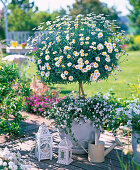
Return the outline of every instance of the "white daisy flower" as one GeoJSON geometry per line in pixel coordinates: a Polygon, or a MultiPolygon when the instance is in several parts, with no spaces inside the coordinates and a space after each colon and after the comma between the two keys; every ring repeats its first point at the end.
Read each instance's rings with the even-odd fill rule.
{"type": "Polygon", "coordinates": [[[98,63],[94,62],[94,68],[98,68],[98,63]]]}
{"type": "Polygon", "coordinates": [[[110,58],[108,57],[104,59],[108,62],[110,62],[110,58]]]}
{"type": "Polygon", "coordinates": [[[89,65],[87,65],[86,68],[87,70],[91,70],[91,66],[89,65]]]}
{"type": "Polygon", "coordinates": [[[65,77],[64,73],[61,73],[61,78],[65,79],[63,78],[65,77]]]}
{"type": "Polygon", "coordinates": [[[114,49],[115,52],[119,52],[119,50],[118,49],[114,49]]]}
{"type": "Polygon", "coordinates": [[[85,72],[89,71],[85,68],[83,68],[82,71],[83,73],[87,73],[85,72]]]}
{"type": "Polygon", "coordinates": [[[89,40],[90,38],[91,37],[86,37],[86,40],[89,40]]]}
{"type": "Polygon", "coordinates": [[[48,72],[47,71],[45,75],[47,76],[45,77],[48,77],[50,76],[50,71],[49,71],[48,72]]]}
{"type": "Polygon", "coordinates": [[[98,34],[98,38],[102,38],[103,37],[103,33],[101,32],[99,33],[98,34]]]}
{"type": "Polygon", "coordinates": [[[85,64],[89,64],[89,61],[87,60],[86,59],[85,64]]]}
{"type": "Polygon", "coordinates": [[[49,60],[50,58],[49,54],[48,56],[47,54],[45,57],[46,60],[49,60]]]}
{"type": "Polygon", "coordinates": [[[41,76],[44,76],[45,74],[45,72],[43,71],[41,71],[41,76]]]}
{"type": "Polygon", "coordinates": [[[43,52],[41,52],[40,55],[41,57],[43,54],[43,52]]]}
{"type": "Polygon", "coordinates": [[[108,65],[105,65],[105,70],[108,70],[108,65]]]}
{"type": "Polygon", "coordinates": [[[42,62],[40,58],[38,61],[38,64],[42,64],[40,63],[42,62]]]}
{"type": "Polygon", "coordinates": [[[67,64],[68,68],[69,67],[73,64],[70,62],[68,63],[67,64]]]}
{"type": "Polygon", "coordinates": [[[47,70],[51,70],[51,68],[48,64],[47,69],[47,70]]]}
{"type": "Polygon", "coordinates": [[[96,61],[100,61],[100,57],[96,57],[95,59],[96,61]]]}
{"type": "Polygon", "coordinates": [[[57,61],[55,64],[56,67],[59,67],[60,65],[59,61],[58,63],[57,61]]]}
{"type": "Polygon", "coordinates": [[[64,74],[67,75],[68,75],[68,71],[64,71],[64,74]]]}
{"type": "Polygon", "coordinates": [[[71,81],[73,81],[73,76],[69,76],[68,79],[71,81]]]}
{"type": "Polygon", "coordinates": [[[96,81],[98,77],[96,76],[91,76],[90,79],[90,81],[96,81]]]}
{"type": "Polygon", "coordinates": [[[96,43],[97,42],[92,42],[92,45],[95,45],[96,43]]]}
{"type": "Polygon", "coordinates": [[[45,70],[45,66],[42,66],[42,70],[45,70]]]}

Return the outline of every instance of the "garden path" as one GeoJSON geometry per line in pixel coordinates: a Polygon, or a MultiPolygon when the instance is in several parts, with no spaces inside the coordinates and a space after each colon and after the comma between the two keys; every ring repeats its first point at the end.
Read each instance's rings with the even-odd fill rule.
{"type": "MultiPolygon", "coordinates": [[[[19,150],[22,156],[26,163],[31,165],[32,166],[31,170],[57,170],[55,169],[62,170],[113,170],[121,170],[121,167],[119,161],[117,157],[117,151],[121,158],[122,154],[123,156],[124,162],[128,162],[128,156],[123,154],[122,149],[124,148],[120,147],[116,147],[116,149],[112,150],[105,158],[105,162],[101,163],[92,163],[88,162],[87,154],[83,155],[78,155],[74,154],[73,157],[73,161],[70,165],[66,166],[61,164],[57,164],[57,144],[59,143],[60,139],[59,135],[56,128],[54,126],[50,125],[52,121],[46,119],[40,116],[39,116],[32,114],[28,114],[24,112],[23,111],[22,115],[28,115],[27,119],[23,122],[22,121],[22,126],[24,131],[24,135],[22,138],[11,140],[11,138],[9,139],[5,136],[0,136],[0,147],[4,148],[5,147],[7,146],[11,151],[17,151],[19,150]],[[52,162],[51,160],[46,160],[39,162],[37,160],[34,155],[35,155],[34,147],[35,143],[35,134],[38,130],[39,125],[44,122],[46,123],[46,124],[49,128],[54,138],[53,158],[52,162]]],[[[113,134],[106,132],[103,134],[101,134],[100,140],[105,141],[106,145],[106,148],[110,146],[114,140],[113,134]]],[[[128,141],[124,138],[120,138],[121,142],[126,143],[128,141]]],[[[127,151],[126,149],[125,147],[125,151],[127,151]]],[[[127,147],[129,146],[128,144],[127,147]]]]}

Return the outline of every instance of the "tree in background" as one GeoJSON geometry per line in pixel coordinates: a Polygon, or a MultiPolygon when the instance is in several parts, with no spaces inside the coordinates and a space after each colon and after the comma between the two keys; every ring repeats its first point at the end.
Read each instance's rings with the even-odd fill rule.
{"type": "Polygon", "coordinates": [[[3,40],[5,38],[4,27],[4,15],[3,17],[4,10],[2,10],[4,9],[0,10],[0,40],[3,40]]]}
{"type": "Polygon", "coordinates": [[[116,8],[108,8],[106,3],[103,3],[98,0],[76,0],[76,2],[71,6],[73,7],[69,7],[70,12],[70,16],[71,14],[74,18],[75,15],[82,14],[86,15],[87,14],[93,12],[96,14],[101,14],[110,15],[110,19],[112,19],[116,20],[118,17],[118,15],[115,9],[116,8]]]}
{"type": "Polygon", "coordinates": [[[29,0],[12,0],[8,7],[9,9],[14,10],[16,6],[17,7],[18,6],[20,8],[26,12],[28,12],[31,8],[32,10],[34,6],[36,12],[38,9],[38,7],[34,5],[34,2],[29,2],[29,0]]]}
{"type": "Polygon", "coordinates": [[[34,27],[37,27],[40,23],[50,21],[52,20],[51,16],[48,12],[42,11],[44,12],[39,11],[41,12],[37,12],[37,13],[33,15],[32,20],[34,27]]]}
{"type": "Polygon", "coordinates": [[[134,28],[135,28],[135,32],[136,34],[140,34],[140,28],[139,30],[140,26],[140,0],[129,0],[130,5],[132,6],[132,10],[130,9],[129,8],[130,14],[129,16],[128,14],[128,17],[130,21],[130,26],[134,28]]]}

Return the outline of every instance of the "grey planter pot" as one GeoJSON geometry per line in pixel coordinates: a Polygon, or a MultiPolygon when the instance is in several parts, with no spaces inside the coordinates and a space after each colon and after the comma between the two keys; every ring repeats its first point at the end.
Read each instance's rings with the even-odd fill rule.
{"type": "Polygon", "coordinates": [[[132,136],[132,146],[134,155],[133,160],[134,162],[140,166],[140,134],[139,134],[135,131],[133,131],[132,136]]]}
{"type": "MultiPolygon", "coordinates": [[[[73,143],[73,147],[72,149],[73,153],[78,154],[85,154],[85,152],[82,148],[81,145],[86,149],[88,149],[88,141],[92,141],[95,142],[95,132],[96,128],[94,127],[94,123],[92,122],[91,121],[86,123],[82,120],[78,123],[74,121],[73,121],[71,130],[74,135],[74,136],[78,141],[79,142],[75,142],[72,137],[70,133],[69,134],[65,134],[64,130],[63,130],[59,128],[60,136],[62,138],[67,137],[70,141],[71,139],[72,145],[73,143]]],[[[98,136],[100,136],[99,132],[98,131],[98,136]]]]}

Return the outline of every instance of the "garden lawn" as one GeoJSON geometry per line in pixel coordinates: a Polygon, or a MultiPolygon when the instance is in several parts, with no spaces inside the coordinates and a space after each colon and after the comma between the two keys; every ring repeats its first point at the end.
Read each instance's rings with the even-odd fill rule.
{"type": "MultiPolygon", "coordinates": [[[[99,91],[103,91],[101,92],[107,93],[109,89],[113,89],[116,94],[117,97],[131,97],[131,89],[128,84],[131,83],[138,84],[138,79],[140,79],[140,51],[132,51],[128,53],[128,57],[123,57],[120,62],[120,70],[121,68],[122,72],[116,72],[118,75],[118,77],[113,78],[115,77],[111,76],[107,79],[109,80],[104,80],[100,83],[93,82],[90,84],[84,84],[84,89],[85,93],[87,96],[91,96],[98,92],[99,91]],[[115,80],[115,78],[118,78],[118,80],[115,80]],[[128,61],[125,60],[128,59],[128,61]],[[123,61],[124,60],[126,61],[123,61]]],[[[66,84],[58,84],[50,86],[53,88],[57,88],[60,87],[61,89],[61,95],[63,96],[68,94],[73,90],[78,93],[78,83],[71,83],[71,84],[64,85],[66,84]]],[[[27,74],[30,78],[33,74],[36,74],[36,67],[32,62],[29,69],[27,69],[27,74]]]]}
{"type": "MultiPolygon", "coordinates": [[[[93,82],[90,84],[84,84],[84,90],[86,95],[87,93],[87,96],[91,96],[99,91],[104,91],[102,92],[107,93],[109,89],[113,89],[116,94],[117,97],[131,97],[131,90],[132,90],[128,84],[131,83],[138,84],[138,79],[140,79],[140,51],[131,51],[133,52],[129,52],[127,58],[126,57],[123,57],[120,62],[120,68],[123,71],[119,72],[115,72],[118,74],[118,77],[113,78],[115,77],[111,76],[107,79],[109,80],[104,80],[100,83],[93,82]],[[115,80],[115,78],[118,78],[118,80],[115,80]],[[126,61],[126,59],[128,59],[128,61],[126,61]],[[122,60],[123,62],[121,63],[122,60]],[[123,61],[124,59],[125,61],[123,61]]],[[[71,83],[73,84],[62,85],[64,84],[58,85],[54,85],[54,87],[60,87],[61,89],[61,93],[62,95],[66,95],[67,94],[73,90],[78,92],[78,83],[71,83]]]]}

